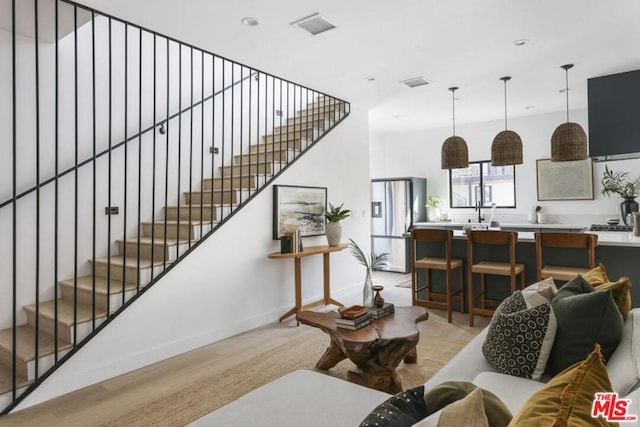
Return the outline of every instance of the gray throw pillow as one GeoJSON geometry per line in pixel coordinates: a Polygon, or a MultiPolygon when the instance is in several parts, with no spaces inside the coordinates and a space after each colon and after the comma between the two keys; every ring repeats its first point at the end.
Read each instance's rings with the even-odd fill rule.
{"type": "Polygon", "coordinates": [[[564,285],[550,302],[557,320],[557,331],[555,340],[547,366],[547,372],[554,376],[570,366],[585,359],[593,350],[595,343],[600,344],[603,357],[605,361],[609,359],[620,342],[623,326],[623,319],[612,295],[611,290],[597,291],[580,275],[564,285]]]}

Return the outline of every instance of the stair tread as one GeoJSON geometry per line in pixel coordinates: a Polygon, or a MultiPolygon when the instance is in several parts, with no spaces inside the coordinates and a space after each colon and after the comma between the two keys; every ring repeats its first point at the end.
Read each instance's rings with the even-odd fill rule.
{"type": "MultiPolygon", "coordinates": [[[[22,361],[27,362],[31,361],[35,359],[35,345],[34,347],[36,333],[35,328],[30,325],[27,324],[16,327],[16,357],[22,361]]],[[[43,331],[39,331],[38,336],[38,353],[39,357],[46,356],[54,353],[55,349],[54,343],[55,341],[53,336],[43,331]]],[[[11,328],[0,331],[0,346],[6,349],[10,350],[12,347],[13,336],[11,328]]],[[[58,338],[58,351],[71,348],[72,344],[65,340],[58,338]]]]}
{"type": "MultiPolygon", "coordinates": [[[[126,257],[126,262],[122,256],[112,256],[110,260],[112,266],[121,266],[125,265],[129,267],[136,268],[138,267],[138,257],[126,257]]],[[[141,269],[160,266],[164,265],[164,261],[160,260],[153,262],[148,259],[140,258],[139,263],[141,269]]],[[[107,257],[94,259],[96,263],[107,264],[109,261],[107,257]]],[[[167,265],[171,262],[167,261],[167,265]]]]}
{"type": "MultiPolygon", "coordinates": [[[[96,294],[107,295],[107,288],[111,293],[111,295],[122,293],[122,281],[113,279],[110,280],[110,286],[107,287],[108,280],[103,277],[95,276],[95,290],[96,294]]],[[[83,276],[77,278],[77,287],[82,290],[93,291],[93,276],[83,276]]],[[[58,282],[61,286],[74,287],[74,279],[63,280],[58,282]]],[[[136,289],[136,284],[130,283],[125,283],[125,291],[136,289]]]]}
{"type": "MultiPolygon", "coordinates": [[[[217,221],[209,220],[198,220],[192,219],[190,222],[186,219],[181,219],[180,221],[176,220],[155,220],[155,224],[159,225],[167,224],[170,225],[177,225],[178,223],[181,225],[189,225],[187,224],[196,225],[206,225],[218,222],[217,221]]],[[[144,221],[140,224],[149,225],[154,224],[150,221],[144,221]]]]}
{"type": "MultiPolygon", "coordinates": [[[[74,303],[71,301],[62,299],[58,299],[58,323],[60,323],[67,327],[72,327],[74,320],[74,303]]],[[[77,312],[77,320],[79,323],[89,321],[93,319],[93,310],[90,306],[80,303],[76,304],[77,312]]],[[[41,316],[54,320],[55,318],[55,300],[48,300],[50,301],[41,302],[39,312],[41,316]]],[[[96,309],[96,319],[98,319],[106,316],[106,311],[98,309],[96,309]]],[[[35,305],[29,305],[22,307],[27,311],[35,312],[35,305]]]]}
{"type": "MultiPolygon", "coordinates": [[[[141,236],[139,240],[141,244],[148,245],[154,244],[158,246],[172,246],[180,244],[188,244],[190,239],[183,239],[177,240],[176,238],[172,238],[156,237],[154,242],[150,236],[141,236]]],[[[137,243],[139,238],[132,238],[125,241],[128,243],[137,243]]],[[[121,244],[124,240],[120,239],[116,241],[121,244]]],[[[191,240],[192,243],[197,240],[191,240]]],[[[184,220],[180,223],[185,222],[184,220]]]]}
{"type": "MultiPolygon", "coordinates": [[[[0,395],[7,393],[11,391],[13,387],[12,381],[12,369],[1,364],[0,365],[0,395]]],[[[26,379],[28,378],[18,375],[17,376],[17,383],[16,385],[18,389],[25,387],[33,382],[26,379]]]]}
{"type": "MultiPolygon", "coordinates": [[[[273,174],[255,173],[251,173],[247,174],[237,175],[220,177],[206,178],[202,181],[204,182],[209,181],[215,180],[213,181],[225,179],[228,180],[234,178],[232,179],[246,178],[267,177],[271,177],[272,175],[273,174]]],[[[203,190],[203,192],[208,192],[207,190],[203,190]]]]}

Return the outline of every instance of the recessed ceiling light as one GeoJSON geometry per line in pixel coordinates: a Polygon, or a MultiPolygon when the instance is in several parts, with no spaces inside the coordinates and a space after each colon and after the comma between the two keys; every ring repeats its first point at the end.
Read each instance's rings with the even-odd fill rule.
{"type": "Polygon", "coordinates": [[[246,17],[241,20],[241,22],[242,24],[248,26],[255,26],[259,25],[259,21],[255,18],[251,17],[246,17]]]}
{"type": "Polygon", "coordinates": [[[514,45],[520,47],[518,46],[523,46],[529,43],[529,40],[527,39],[519,39],[519,40],[512,41],[514,45]]]}

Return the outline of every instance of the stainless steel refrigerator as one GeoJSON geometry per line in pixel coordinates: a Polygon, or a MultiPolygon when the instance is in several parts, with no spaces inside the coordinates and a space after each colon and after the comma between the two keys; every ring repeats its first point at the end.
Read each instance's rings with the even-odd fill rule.
{"type": "Polygon", "coordinates": [[[386,266],[378,269],[382,270],[406,273],[410,271],[410,237],[407,235],[414,223],[426,221],[426,178],[409,177],[407,178],[381,179],[372,179],[371,190],[371,221],[372,249],[375,254],[388,253],[389,258],[386,266]]]}

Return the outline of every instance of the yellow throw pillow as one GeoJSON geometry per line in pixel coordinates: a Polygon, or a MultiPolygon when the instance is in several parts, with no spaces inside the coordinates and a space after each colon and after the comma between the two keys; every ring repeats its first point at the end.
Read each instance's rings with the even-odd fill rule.
{"type": "Polygon", "coordinates": [[[623,319],[626,319],[631,307],[631,296],[630,292],[631,284],[627,277],[622,277],[616,282],[608,282],[598,285],[594,285],[594,288],[598,291],[603,291],[609,289],[612,291],[612,295],[619,310],[622,315],[623,319]]]}
{"type": "Polygon", "coordinates": [[[584,361],[577,363],[558,374],[527,400],[521,409],[513,418],[509,426],[526,427],[550,426],[559,427],[569,426],[574,427],[610,426],[610,424],[601,417],[592,419],[591,413],[595,392],[612,392],[612,387],[603,360],[599,344],[596,344],[595,349],[584,361]]]}
{"type": "Polygon", "coordinates": [[[604,265],[601,262],[599,265],[583,275],[583,277],[588,283],[594,287],[609,282],[604,265]]]}
{"type": "Polygon", "coordinates": [[[631,308],[631,296],[630,291],[631,283],[627,277],[622,277],[616,282],[610,282],[604,266],[601,262],[598,266],[583,275],[584,279],[597,290],[604,290],[611,289],[615,302],[625,320],[631,308]]]}

